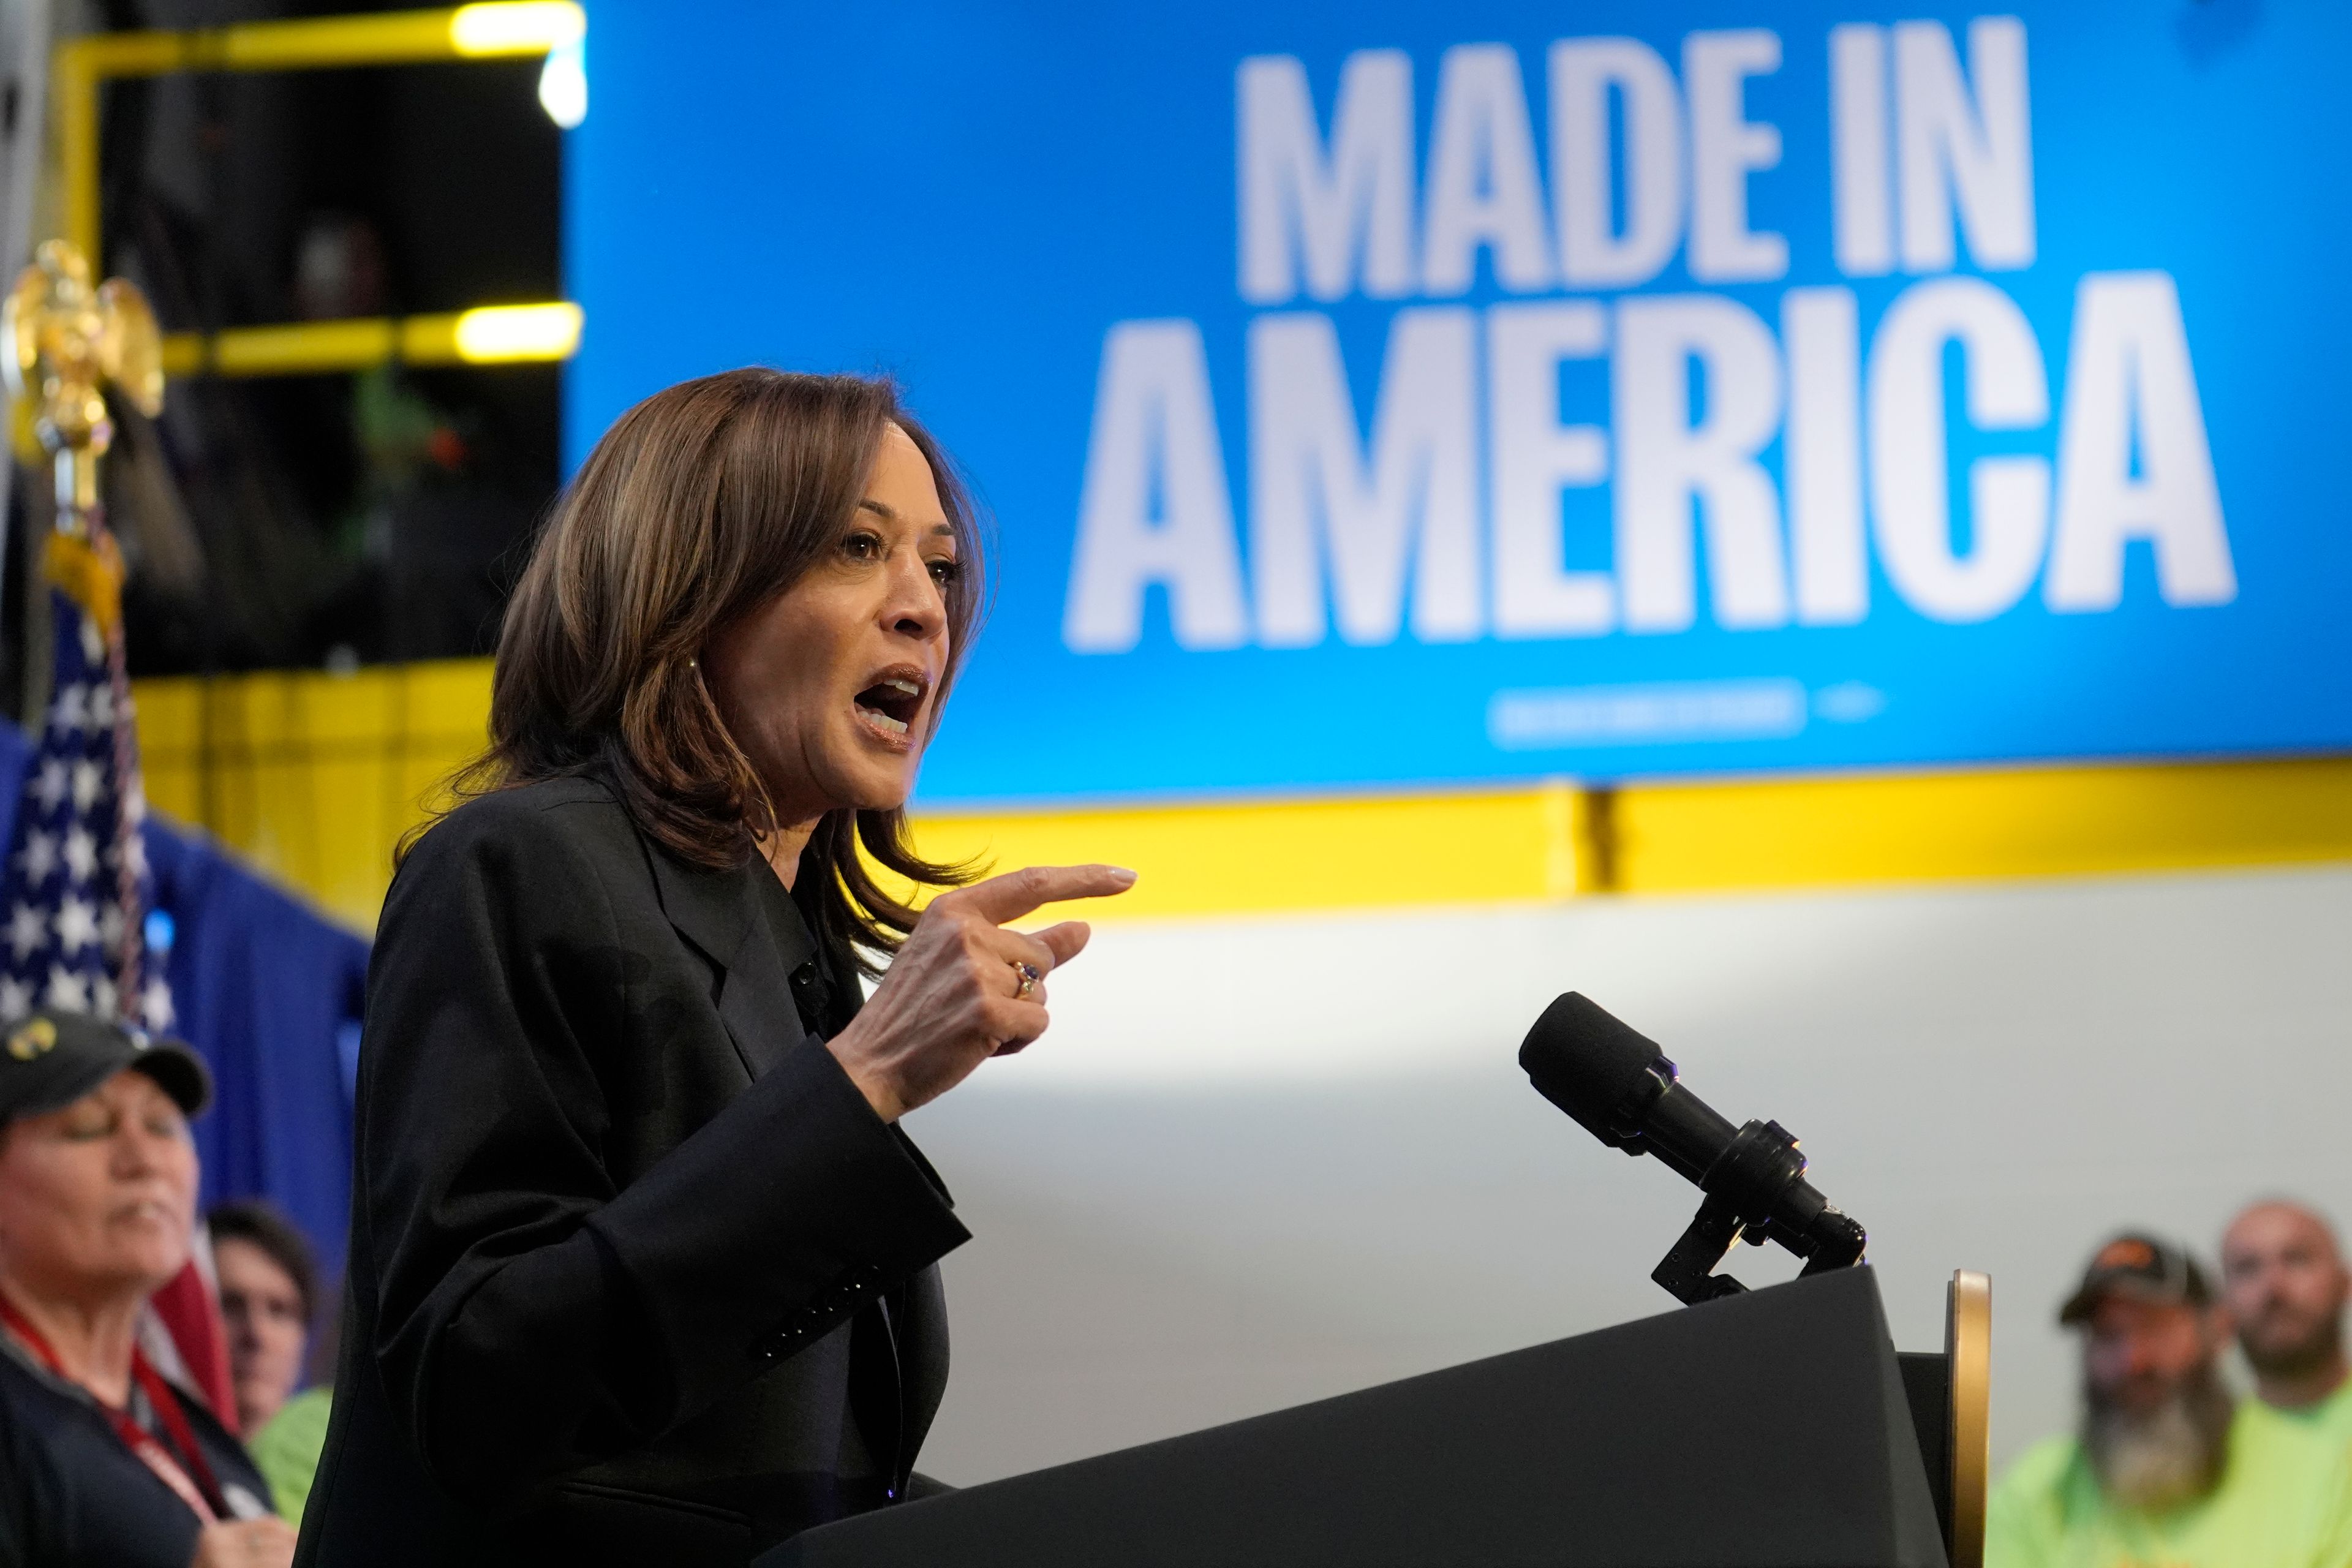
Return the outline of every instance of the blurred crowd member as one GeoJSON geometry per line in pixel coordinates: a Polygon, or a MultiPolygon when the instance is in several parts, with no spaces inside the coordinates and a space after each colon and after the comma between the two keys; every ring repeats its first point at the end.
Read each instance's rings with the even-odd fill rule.
{"type": "Polygon", "coordinates": [[[207,1216],[229,1348],[239,1427],[247,1435],[259,1434],[290,1397],[300,1380],[316,1306],[317,1266],[310,1246],[292,1224],[269,1205],[254,1199],[217,1205],[207,1216]]]}
{"type": "Polygon", "coordinates": [[[142,1047],[120,1029],[76,1015],[35,1015],[0,1042],[0,1563],[107,1564],[113,1568],[274,1568],[290,1563],[294,1532],[269,1512],[262,1477],[200,1399],[177,1393],[137,1348],[137,1323],[150,1294],[179,1272],[191,1256],[198,1167],[185,1121],[209,1100],[209,1079],[199,1058],[173,1043],[142,1047]]]}
{"type": "Polygon", "coordinates": [[[2021,1456],[1995,1490],[1989,1508],[1985,1563],[1990,1568],[2335,1568],[2352,1563],[2352,1472],[2344,1448],[2255,1401],[2233,1402],[2218,1369],[2231,1328],[2202,1268],[2180,1248],[2146,1235],[2124,1235],[2097,1250],[2059,1321],[2082,1332],[2084,1409],[2078,1435],[2047,1439],[2021,1456]]]}
{"type": "Polygon", "coordinates": [[[312,1248],[298,1228],[274,1206],[255,1199],[215,1205],[207,1217],[227,1328],[240,1425],[256,1464],[267,1479],[280,1515],[299,1524],[323,1445],[332,1392],[324,1386],[297,1394],[319,1309],[319,1269],[312,1248]]]}
{"type": "Polygon", "coordinates": [[[2221,1245],[2222,1289],[2242,1352],[2256,1379],[2256,1394],[2265,1404],[2314,1424],[2352,1447],[2352,1393],[2343,1341],[2343,1320],[2352,1277],[2348,1277],[2332,1227],[2315,1213],[2296,1204],[2271,1199],[2248,1207],[2227,1228],[2221,1245]]]}

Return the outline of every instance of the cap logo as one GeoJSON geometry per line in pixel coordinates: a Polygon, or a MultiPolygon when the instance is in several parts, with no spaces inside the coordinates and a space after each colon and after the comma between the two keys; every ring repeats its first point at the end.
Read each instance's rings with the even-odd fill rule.
{"type": "Polygon", "coordinates": [[[2148,1244],[2137,1238],[2122,1238],[2110,1243],[2101,1249],[2094,1260],[2094,1268],[2148,1268],[2157,1262],[2155,1251],[2148,1244]]]}
{"type": "Polygon", "coordinates": [[[12,1058],[20,1062],[30,1062],[47,1054],[57,1044],[58,1035],[54,1023],[47,1018],[35,1018],[11,1033],[5,1048],[12,1058]]]}

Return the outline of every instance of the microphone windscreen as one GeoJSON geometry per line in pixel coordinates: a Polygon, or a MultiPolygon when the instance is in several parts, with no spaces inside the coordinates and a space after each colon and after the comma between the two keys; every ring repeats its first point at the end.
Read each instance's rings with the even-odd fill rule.
{"type": "Polygon", "coordinates": [[[1549,1005],[1527,1035],[1517,1059],[1540,1093],[1603,1142],[1614,1147],[1619,1141],[1610,1129],[1619,1107],[1639,1088],[1645,1070],[1664,1055],[1661,1047],[1621,1022],[1581,994],[1563,993],[1549,1005]]]}

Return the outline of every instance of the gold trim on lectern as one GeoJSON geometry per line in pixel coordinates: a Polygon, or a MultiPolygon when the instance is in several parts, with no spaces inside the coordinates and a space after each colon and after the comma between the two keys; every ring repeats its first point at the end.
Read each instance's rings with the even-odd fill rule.
{"type": "Polygon", "coordinates": [[[1990,1279],[1984,1272],[1956,1270],[1948,1291],[1946,1353],[1949,1377],[1949,1450],[1951,1458],[1951,1526],[1948,1547],[1951,1568],[1982,1568],[1990,1465],[1990,1279]]]}

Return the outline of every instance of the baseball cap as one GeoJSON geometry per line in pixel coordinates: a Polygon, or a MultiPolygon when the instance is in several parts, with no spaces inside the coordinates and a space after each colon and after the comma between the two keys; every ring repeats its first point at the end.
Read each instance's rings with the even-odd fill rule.
{"type": "Polygon", "coordinates": [[[2125,1233],[2105,1243],[2091,1258],[2079,1286],[2060,1310],[2059,1322],[2069,1327],[2087,1321],[2105,1296],[2115,1294],[2143,1301],[2205,1305],[2214,1299],[2204,1271],[2185,1249],[2145,1233],[2125,1233]]]}
{"type": "Polygon", "coordinates": [[[181,1041],[139,1037],[120,1027],[80,1013],[38,1012],[8,1027],[0,1039],[0,1125],[68,1105],[121,1070],[131,1068],[147,1074],[191,1119],[202,1111],[212,1100],[211,1077],[202,1059],[181,1041]]]}

